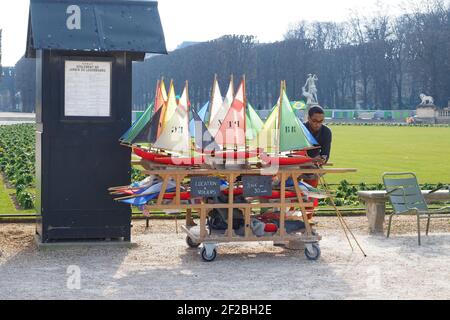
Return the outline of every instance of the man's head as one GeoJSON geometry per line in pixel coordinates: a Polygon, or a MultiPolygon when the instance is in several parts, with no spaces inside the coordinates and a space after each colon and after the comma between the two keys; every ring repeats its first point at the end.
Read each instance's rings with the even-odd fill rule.
{"type": "Polygon", "coordinates": [[[314,132],[318,132],[321,128],[323,124],[325,117],[324,110],[319,106],[314,106],[309,109],[308,116],[309,114],[308,122],[312,131],[314,132]]]}

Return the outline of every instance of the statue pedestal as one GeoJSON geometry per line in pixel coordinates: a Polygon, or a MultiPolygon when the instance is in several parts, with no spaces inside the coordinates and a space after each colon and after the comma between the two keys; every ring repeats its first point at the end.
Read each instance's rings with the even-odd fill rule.
{"type": "Polygon", "coordinates": [[[418,105],[416,109],[417,120],[423,123],[431,124],[435,124],[436,120],[439,115],[439,108],[433,104],[427,104],[425,105],[418,105]]]}

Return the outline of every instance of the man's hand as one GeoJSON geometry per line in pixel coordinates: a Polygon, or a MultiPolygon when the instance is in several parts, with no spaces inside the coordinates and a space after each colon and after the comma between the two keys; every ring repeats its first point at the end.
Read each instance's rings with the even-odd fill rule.
{"type": "Polygon", "coordinates": [[[321,156],[316,156],[318,157],[313,158],[313,163],[317,165],[323,165],[327,163],[327,162],[326,158],[321,156]]]}

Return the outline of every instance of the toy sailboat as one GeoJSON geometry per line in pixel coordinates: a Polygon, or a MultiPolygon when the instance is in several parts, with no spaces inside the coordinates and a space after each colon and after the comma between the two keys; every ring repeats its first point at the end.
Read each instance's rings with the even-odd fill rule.
{"type": "Polygon", "coordinates": [[[255,142],[263,151],[260,156],[265,165],[298,165],[311,163],[312,159],[305,155],[298,155],[298,151],[303,151],[316,148],[317,142],[307,129],[296,116],[293,110],[286,93],[286,85],[283,80],[281,83],[280,96],[277,105],[274,109],[264,125],[255,142]]]}
{"type": "MultiPolygon", "coordinates": [[[[157,137],[159,134],[160,119],[164,116],[163,112],[164,110],[163,106],[166,104],[168,99],[165,87],[164,81],[162,78],[160,81],[158,80],[156,88],[155,97],[154,101],[145,111],[134,123],[130,129],[119,138],[119,141],[122,145],[130,147],[138,143],[147,143],[150,141],[148,137],[148,132],[150,127],[153,128],[153,124],[157,123],[156,131],[153,136],[157,137]]],[[[152,144],[155,141],[151,141],[152,144]]]]}
{"type": "Polygon", "coordinates": [[[205,153],[214,153],[219,148],[206,126],[195,111],[190,109],[190,105],[187,82],[181,98],[177,104],[175,97],[175,90],[172,82],[170,86],[167,103],[161,107],[161,114],[156,113],[153,120],[148,123],[144,131],[143,136],[151,147],[147,149],[135,146],[133,149],[135,154],[144,159],[160,165],[172,166],[195,166],[204,165],[206,161],[205,157],[205,153]],[[157,128],[158,134],[155,135],[155,126],[158,122],[157,128]],[[193,130],[190,121],[191,117],[193,121],[193,130]],[[191,131],[195,132],[191,138],[191,131]]]}
{"type": "Polygon", "coordinates": [[[231,78],[226,98],[222,99],[218,82],[215,76],[210,102],[201,109],[202,117],[208,118],[209,127],[195,110],[190,108],[188,82],[177,104],[175,96],[174,84],[171,82],[168,96],[165,92],[164,81],[158,82],[155,101],[121,138],[121,144],[132,146],[135,154],[148,161],[167,166],[213,166],[233,162],[233,160],[247,160],[251,158],[265,166],[272,165],[299,165],[311,163],[312,159],[307,156],[305,150],[316,148],[317,142],[311,134],[296,116],[292,106],[287,96],[285,82],[281,82],[280,97],[267,120],[264,124],[256,112],[246,99],[245,76],[241,82],[235,96],[233,98],[233,78],[231,78]]]}

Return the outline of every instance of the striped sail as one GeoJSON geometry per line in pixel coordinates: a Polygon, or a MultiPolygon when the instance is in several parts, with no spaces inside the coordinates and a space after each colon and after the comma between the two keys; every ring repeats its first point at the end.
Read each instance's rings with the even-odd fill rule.
{"type": "Polygon", "coordinates": [[[246,142],[245,121],[246,123],[245,106],[245,83],[243,79],[242,81],[235,98],[216,135],[215,139],[217,143],[225,148],[245,148],[246,142]]]}
{"type": "Polygon", "coordinates": [[[234,87],[233,76],[230,81],[230,84],[226,95],[221,108],[219,110],[215,117],[210,120],[208,128],[212,135],[216,136],[222,124],[222,123],[227,115],[233,101],[234,91],[234,87]]]}
{"type": "Polygon", "coordinates": [[[215,78],[213,87],[211,100],[210,107],[210,112],[209,121],[210,123],[211,119],[215,119],[217,115],[220,111],[223,105],[223,100],[217,78],[215,78]]]}
{"type": "Polygon", "coordinates": [[[185,94],[183,94],[183,101],[180,97],[180,107],[177,107],[174,88],[172,83],[168,98],[168,109],[175,107],[172,115],[168,120],[167,117],[168,113],[166,111],[166,117],[162,132],[153,147],[156,148],[170,151],[182,155],[187,156],[191,154],[191,141],[189,131],[189,120],[188,99],[187,86],[185,89],[185,94]]]}

